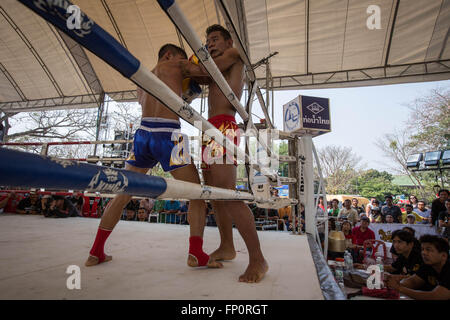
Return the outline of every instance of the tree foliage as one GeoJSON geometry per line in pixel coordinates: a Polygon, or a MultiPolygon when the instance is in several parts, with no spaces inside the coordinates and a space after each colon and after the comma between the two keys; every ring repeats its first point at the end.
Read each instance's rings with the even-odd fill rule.
{"type": "Polygon", "coordinates": [[[351,147],[347,147],[331,145],[318,149],[317,151],[323,175],[325,180],[326,190],[328,194],[343,194],[351,192],[352,188],[351,183],[352,179],[356,178],[359,174],[361,158],[353,152],[351,147]]]}
{"type": "Polygon", "coordinates": [[[403,194],[406,191],[398,186],[392,184],[393,176],[389,173],[385,171],[381,172],[374,169],[370,169],[360,173],[359,176],[352,179],[351,184],[354,188],[352,194],[358,194],[364,197],[368,198],[373,197],[377,198],[380,202],[384,202],[384,196],[388,194],[393,195],[403,194]]]}
{"type": "Polygon", "coordinates": [[[385,135],[376,142],[376,145],[391,162],[389,162],[389,168],[396,172],[407,175],[413,181],[417,188],[418,196],[425,199],[433,199],[434,195],[433,187],[437,184],[448,185],[449,175],[448,170],[443,171],[441,178],[439,173],[425,172],[414,172],[408,169],[406,165],[408,157],[412,154],[421,153],[429,151],[443,150],[449,147],[450,129],[450,90],[446,89],[438,88],[430,91],[429,95],[414,100],[414,102],[408,106],[411,111],[404,130],[385,135]]]}

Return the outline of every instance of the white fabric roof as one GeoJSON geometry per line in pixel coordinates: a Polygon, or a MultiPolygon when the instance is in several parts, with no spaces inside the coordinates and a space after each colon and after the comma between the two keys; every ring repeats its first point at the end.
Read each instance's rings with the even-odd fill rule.
{"type": "MultiPolygon", "coordinates": [[[[450,15],[450,0],[380,0],[376,1],[381,10],[381,29],[369,30],[365,24],[369,16],[367,8],[374,4],[374,0],[227,0],[228,5],[253,63],[278,50],[277,55],[269,60],[274,89],[324,88],[441,80],[450,78],[450,50],[449,39],[450,15]]],[[[0,7],[0,108],[5,111],[43,109],[64,104],[71,108],[97,106],[103,92],[110,93],[135,90],[134,85],[98,58],[80,47],[70,39],[60,33],[41,18],[15,0],[2,0],[0,7]]],[[[174,27],[155,0],[74,0],[76,4],[92,19],[111,34],[145,65],[150,68],[156,63],[157,53],[161,45],[170,42],[178,44],[180,40],[174,27]]],[[[206,27],[223,20],[218,18],[213,0],[179,0],[178,3],[195,29],[203,40],[206,27]]],[[[266,68],[262,66],[256,69],[260,84],[265,86],[266,68]]],[[[183,45],[190,55],[190,47],[183,41],[183,45]]],[[[126,99],[133,99],[134,95],[129,93],[126,99]]]]}

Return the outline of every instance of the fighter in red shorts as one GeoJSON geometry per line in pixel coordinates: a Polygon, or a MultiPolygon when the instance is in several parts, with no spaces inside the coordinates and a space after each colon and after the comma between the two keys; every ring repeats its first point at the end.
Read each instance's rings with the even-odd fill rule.
{"type": "MultiPolygon", "coordinates": [[[[259,282],[268,270],[268,266],[261,251],[253,216],[248,206],[242,201],[211,201],[221,236],[221,243],[218,249],[211,254],[211,259],[220,260],[231,260],[235,258],[236,254],[233,242],[232,221],[234,221],[247,246],[249,253],[249,264],[245,272],[239,277],[239,281],[246,282],[259,282]]],[[[213,25],[206,30],[208,51],[236,96],[240,99],[244,84],[244,65],[237,49],[233,47],[233,41],[228,31],[220,25],[213,25]]],[[[210,122],[226,135],[231,136],[237,145],[238,137],[236,133],[237,126],[234,118],[235,110],[215,82],[211,81],[202,67],[189,62],[182,62],[181,63],[185,77],[193,77],[197,82],[209,84],[208,102],[210,122]]],[[[226,158],[231,156],[215,142],[207,141],[202,149],[209,152],[203,153],[204,178],[207,185],[236,190],[236,162],[226,158]],[[222,157],[221,161],[210,162],[210,158],[222,157]]]]}

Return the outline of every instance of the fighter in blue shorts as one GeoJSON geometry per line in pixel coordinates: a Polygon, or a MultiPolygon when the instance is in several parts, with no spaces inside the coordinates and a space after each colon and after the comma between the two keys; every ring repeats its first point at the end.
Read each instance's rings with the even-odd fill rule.
{"type": "Polygon", "coordinates": [[[188,137],[180,132],[180,122],[176,120],[160,118],[154,118],[146,117],[141,119],[141,124],[135,134],[133,146],[131,153],[126,162],[134,167],[143,168],[153,168],[159,161],[164,171],[168,172],[185,166],[190,163],[188,137]]]}
{"type": "MultiPolygon", "coordinates": [[[[165,171],[170,173],[175,179],[200,184],[198,172],[189,155],[188,138],[180,132],[179,116],[170,110],[153,97],[145,92],[141,88],[137,88],[138,99],[142,109],[142,119],[140,127],[135,133],[133,149],[130,156],[125,165],[125,169],[145,174],[159,162],[165,171]]],[[[202,250],[205,221],[206,203],[202,200],[191,200],[189,204],[188,217],[190,227],[189,250],[187,264],[192,267],[205,266],[216,268],[222,267],[221,263],[213,260],[202,250]]],[[[112,260],[112,257],[104,253],[104,245],[111,232],[120,219],[123,209],[131,199],[130,195],[120,194],[115,196],[113,200],[109,202],[101,219],[95,240],[85,265],[92,266],[103,262],[112,260]]],[[[171,44],[167,44],[160,48],[158,56],[158,63],[152,71],[155,75],[181,97],[183,93],[183,82],[184,78],[180,65],[181,60],[187,60],[187,56],[183,49],[171,44]]]]}

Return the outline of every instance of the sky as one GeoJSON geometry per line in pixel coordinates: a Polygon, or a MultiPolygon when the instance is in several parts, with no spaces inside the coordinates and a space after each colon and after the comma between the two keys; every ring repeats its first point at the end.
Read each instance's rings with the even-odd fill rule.
{"type": "MultiPolygon", "coordinates": [[[[431,89],[440,88],[450,88],[450,80],[441,81],[366,87],[330,89],[280,91],[275,92],[275,107],[274,116],[277,129],[283,130],[283,105],[300,95],[330,98],[331,127],[332,131],[312,139],[317,149],[332,145],[351,147],[353,152],[362,158],[361,163],[367,169],[372,168],[381,171],[386,171],[394,173],[389,167],[389,161],[377,147],[373,144],[384,135],[405,128],[410,112],[407,105],[412,103],[415,99],[429,94],[431,89]]],[[[193,127],[182,120],[182,130],[191,134],[195,134],[193,127]]],[[[253,105],[258,116],[263,116],[258,103],[253,105]]],[[[199,111],[198,98],[192,105],[199,111]]],[[[253,121],[259,120],[255,116],[253,121]]],[[[237,122],[242,122],[239,117],[237,122]]]]}

